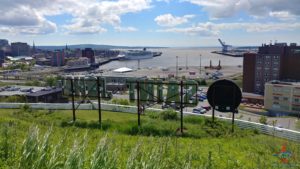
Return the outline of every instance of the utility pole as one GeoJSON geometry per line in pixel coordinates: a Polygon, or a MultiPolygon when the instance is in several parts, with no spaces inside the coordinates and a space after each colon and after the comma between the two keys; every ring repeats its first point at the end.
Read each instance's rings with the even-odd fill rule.
{"type": "Polygon", "coordinates": [[[186,70],[188,70],[188,57],[186,55],[186,70]]]}
{"type": "Polygon", "coordinates": [[[176,80],[178,77],[178,56],[176,56],[176,80]]]}
{"type": "Polygon", "coordinates": [[[199,72],[199,76],[201,76],[201,72],[202,74],[201,69],[201,53],[200,56],[200,65],[199,72]]]}

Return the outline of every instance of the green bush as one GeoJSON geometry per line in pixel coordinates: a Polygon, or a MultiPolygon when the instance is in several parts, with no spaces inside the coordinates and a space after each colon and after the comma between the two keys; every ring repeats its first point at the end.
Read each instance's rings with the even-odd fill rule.
{"type": "Polygon", "coordinates": [[[261,116],[259,120],[260,123],[263,124],[267,124],[267,118],[265,116],[261,116]]]}
{"type": "Polygon", "coordinates": [[[204,124],[204,120],[203,117],[191,116],[185,116],[184,118],[184,122],[194,124],[203,125],[204,124]]]}
{"type": "Polygon", "coordinates": [[[178,116],[177,112],[172,109],[167,109],[169,110],[162,111],[160,114],[160,118],[164,120],[178,120],[178,116]]]}
{"type": "Polygon", "coordinates": [[[207,83],[205,79],[202,79],[199,83],[200,86],[207,86],[207,83]]]}
{"type": "Polygon", "coordinates": [[[24,96],[10,96],[6,97],[0,98],[0,102],[5,102],[18,103],[22,103],[26,102],[26,97],[24,96]]]}
{"type": "Polygon", "coordinates": [[[114,98],[113,100],[112,98],[112,103],[115,104],[126,105],[130,105],[129,101],[127,100],[129,99],[118,99],[114,98]]]}
{"type": "Polygon", "coordinates": [[[296,129],[299,130],[300,130],[300,120],[297,120],[296,125],[296,129]]]}
{"type": "Polygon", "coordinates": [[[154,119],[158,119],[160,116],[159,112],[150,111],[146,111],[146,114],[149,118],[154,119]]]}

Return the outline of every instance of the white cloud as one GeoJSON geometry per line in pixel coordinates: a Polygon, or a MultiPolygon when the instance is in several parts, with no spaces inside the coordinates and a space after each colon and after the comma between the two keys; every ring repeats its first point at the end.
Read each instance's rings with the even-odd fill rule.
{"type": "Polygon", "coordinates": [[[219,35],[221,31],[228,30],[243,30],[250,33],[251,32],[271,32],[283,30],[287,31],[288,30],[299,30],[300,28],[300,23],[251,23],[247,22],[241,23],[236,22],[234,23],[215,23],[208,22],[204,23],[199,23],[198,25],[190,27],[181,28],[177,28],[161,29],[156,31],[159,32],[166,32],[179,33],[183,33],[188,35],[209,36],[215,36],[219,35]]]}
{"type": "Polygon", "coordinates": [[[208,12],[210,17],[213,18],[222,18],[231,17],[241,12],[245,12],[252,16],[257,17],[265,17],[269,16],[269,14],[273,12],[277,13],[283,11],[289,13],[290,15],[294,15],[299,16],[300,14],[300,7],[299,9],[300,1],[298,0],[183,0],[197,5],[198,5],[202,7],[204,11],[208,12]]]}
{"type": "Polygon", "coordinates": [[[156,0],[157,2],[161,2],[170,3],[172,1],[170,0],[156,0]]]}
{"type": "Polygon", "coordinates": [[[218,32],[215,32],[211,30],[209,30],[203,27],[199,26],[192,26],[194,27],[180,28],[170,28],[158,30],[157,32],[166,32],[179,33],[183,33],[189,35],[207,36],[213,36],[217,35],[218,32]]]}
{"type": "Polygon", "coordinates": [[[19,33],[42,34],[52,33],[56,31],[56,24],[47,19],[47,16],[52,16],[66,14],[71,15],[73,18],[68,24],[62,25],[66,32],[71,33],[99,33],[107,31],[104,26],[108,24],[114,27],[120,27],[121,23],[121,16],[127,13],[132,13],[139,12],[146,9],[151,8],[151,0],[124,0],[112,1],[106,0],[102,1],[94,0],[45,0],[41,1],[31,0],[2,0],[0,8],[1,13],[0,22],[0,31],[6,31],[8,28],[10,33],[19,33]]]}
{"type": "MultiPolygon", "coordinates": [[[[121,27],[121,16],[127,13],[133,13],[142,11],[151,7],[150,4],[151,1],[147,0],[128,0],[126,1],[121,0],[117,1],[106,1],[96,2],[96,1],[91,5],[83,9],[81,13],[75,14],[75,18],[73,19],[71,24],[63,26],[71,33],[77,30],[88,30],[89,28],[93,28],[97,27],[101,28],[103,25],[108,24],[113,26],[118,29],[115,30],[124,31],[136,31],[131,27],[130,27],[126,29],[121,27]]],[[[99,32],[101,31],[97,31],[95,32],[99,32]]]]}
{"type": "Polygon", "coordinates": [[[172,15],[173,14],[163,14],[165,15],[160,15],[155,18],[154,20],[158,25],[167,27],[171,27],[179,25],[185,23],[187,23],[189,20],[190,19],[194,17],[194,15],[185,15],[181,17],[177,17],[172,15]]]}
{"type": "Polygon", "coordinates": [[[295,15],[290,14],[288,11],[280,11],[276,12],[271,12],[268,14],[272,17],[279,18],[277,19],[285,21],[292,20],[296,20],[297,18],[297,16],[295,15]]]}
{"type": "Polygon", "coordinates": [[[134,27],[122,27],[119,26],[114,28],[117,32],[134,32],[138,31],[138,29],[134,27]]]}

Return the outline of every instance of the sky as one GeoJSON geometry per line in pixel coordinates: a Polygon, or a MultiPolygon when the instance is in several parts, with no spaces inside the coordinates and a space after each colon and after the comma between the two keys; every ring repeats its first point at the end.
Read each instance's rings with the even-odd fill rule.
{"type": "Polygon", "coordinates": [[[289,43],[294,42],[300,44],[300,0],[0,0],[0,39],[7,39],[11,42],[19,41],[37,45],[94,44],[137,46],[193,47],[219,46],[218,38],[220,38],[228,44],[235,46],[253,45],[257,46],[263,43],[278,42],[285,42],[289,43]]]}

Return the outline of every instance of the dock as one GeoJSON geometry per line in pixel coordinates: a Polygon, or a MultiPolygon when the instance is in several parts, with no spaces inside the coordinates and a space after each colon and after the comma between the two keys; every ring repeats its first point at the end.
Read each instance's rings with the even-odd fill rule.
{"type": "Polygon", "coordinates": [[[244,52],[229,52],[217,51],[213,51],[210,53],[213,53],[227,56],[238,57],[243,57],[244,52]]]}

